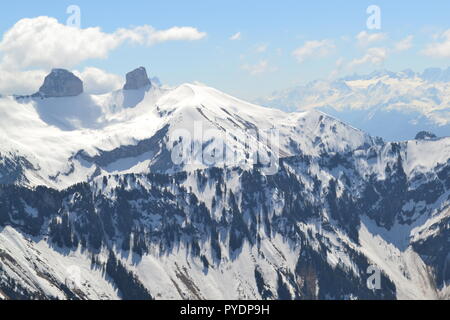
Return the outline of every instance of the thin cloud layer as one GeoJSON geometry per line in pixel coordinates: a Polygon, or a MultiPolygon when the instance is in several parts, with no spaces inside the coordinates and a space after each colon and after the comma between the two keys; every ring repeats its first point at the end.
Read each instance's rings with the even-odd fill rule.
{"type": "Polygon", "coordinates": [[[399,52],[405,51],[410,49],[411,47],[412,49],[412,42],[414,38],[412,35],[410,35],[405,38],[397,43],[396,44],[394,48],[394,51],[399,52]]]}
{"type": "Polygon", "coordinates": [[[387,59],[388,55],[388,50],[385,48],[380,48],[382,47],[378,48],[371,48],[367,50],[366,54],[362,57],[354,60],[350,62],[348,67],[351,69],[365,64],[379,65],[381,64],[387,59]]]}
{"type": "Polygon", "coordinates": [[[369,33],[366,31],[362,31],[356,36],[356,40],[357,40],[359,45],[362,46],[367,46],[377,42],[383,41],[383,40],[387,39],[387,35],[384,33],[369,33]]]}
{"type": "Polygon", "coordinates": [[[437,39],[440,40],[435,42],[428,45],[427,46],[427,47],[421,52],[427,56],[435,58],[449,58],[450,56],[450,29],[437,36],[437,39]]]}
{"type": "Polygon", "coordinates": [[[277,69],[269,64],[268,60],[261,60],[257,63],[252,65],[246,64],[241,67],[242,69],[247,71],[252,75],[254,76],[269,72],[273,72],[277,70],[277,69]]]}
{"type": "Polygon", "coordinates": [[[308,59],[312,57],[324,57],[330,54],[336,47],[332,40],[323,40],[319,41],[313,40],[315,41],[307,41],[303,46],[298,48],[293,52],[293,56],[297,59],[297,61],[301,63],[308,59]]]}
{"type": "Polygon", "coordinates": [[[260,44],[262,45],[258,45],[255,50],[256,53],[262,53],[266,52],[268,48],[268,44],[260,44]]]}
{"type": "Polygon", "coordinates": [[[234,34],[230,37],[230,40],[234,41],[242,39],[241,38],[241,32],[238,32],[234,34]]]}

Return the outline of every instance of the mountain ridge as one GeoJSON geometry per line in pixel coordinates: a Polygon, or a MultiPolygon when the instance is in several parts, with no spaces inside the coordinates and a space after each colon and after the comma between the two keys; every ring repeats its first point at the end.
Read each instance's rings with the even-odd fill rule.
{"type": "Polygon", "coordinates": [[[281,91],[276,92],[268,97],[257,99],[256,103],[289,111],[301,111],[317,109],[334,116],[374,136],[379,136],[389,141],[403,141],[413,139],[417,132],[424,131],[430,131],[439,136],[450,136],[450,102],[448,94],[449,90],[450,68],[445,70],[437,69],[427,69],[421,74],[408,70],[400,72],[393,72],[385,70],[376,71],[368,75],[356,75],[345,77],[335,80],[317,80],[304,85],[281,91]]]}
{"type": "Polygon", "coordinates": [[[257,106],[204,86],[185,84],[173,89],[152,86],[134,90],[122,90],[99,96],[83,94],[73,97],[5,97],[0,102],[0,299],[386,299],[449,299],[450,270],[447,266],[450,259],[450,137],[390,142],[371,136],[319,111],[289,113],[257,106]],[[379,275],[380,287],[367,285],[373,270],[379,275]]]}
{"type": "MultiPolygon", "coordinates": [[[[62,184],[66,186],[86,179],[86,174],[90,175],[102,168],[87,167],[78,161],[77,155],[84,155],[84,160],[104,154],[124,146],[131,148],[150,138],[168,126],[169,130],[154,143],[158,148],[153,150],[156,157],[160,153],[172,153],[174,147],[171,141],[179,130],[187,130],[193,142],[203,148],[208,139],[224,146],[235,153],[214,161],[214,165],[222,166],[234,159],[234,165],[244,162],[251,164],[246,158],[247,139],[256,142],[256,148],[267,151],[271,150],[270,129],[277,129],[280,133],[277,144],[280,154],[286,156],[294,155],[301,144],[304,152],[318,155],[323,152],[357,148],[367,143],[373,144],[374,140],[362,132],[319,112],[289,114],[247,103],[208,87],[190,84],[184,84],[172,89],[163,89],[158,87],[144,88],[136,90],[121,90],[99,96],[83,94],[76,97],[50,98],[43,98],[24,97],[16,99],[7,98],[0,100],[0,111],[4,115],[1,128],[4,137],[10,137],[19,144],[15,144],[14,151],[21,145],[31,159],[41,158],[34,163],[34,167],[42,169],[44,176],[38,172],[31,173],[44,184],[54,185],[49,177],[63,176],[67,172],[79,170],[84,178],[79,177],[62,184]],[[195,137],[195,123],[200,124],[200,137],[195,137]],[[340,141],[335,140],[333,130],[341,131],[340,141]],[[321,144],[315,145],[316,136],[324,134],[321,144]],[[213,132],[214,137],[207,138],[208,131],[213,132]],[[22,119],[27,119],[27,123],[21,127],[22,119]],[[24,132],[17,132],[18,125],[24,132]],[[56,149],[58,158],[54,158],[56,149]],[[233,138],[227,137],[228,132],[233,138]],[[48,145],[43,149],[42,144],[48,145]]],[[[196,165],[194,159],[187,159],[183,166],[196,165]]],[[[4,152],[8,145],[7,140],[3,147],[4,152]]],[[[203,168],[204,164],[198,164],[198,168],[203,168]]]]}

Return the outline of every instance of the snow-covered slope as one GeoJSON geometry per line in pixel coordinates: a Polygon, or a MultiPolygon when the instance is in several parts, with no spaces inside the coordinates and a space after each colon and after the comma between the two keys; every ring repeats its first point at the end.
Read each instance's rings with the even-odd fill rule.
{"type": "Polygon", "coordinates": [[[448,299],[450,276],[450,137],[386,143],[317,110],[293,113],[253,105],[202,85],[185,84],[175,88],[164,88],[148,84],[140,68],[133,71],[145,86],[134,90],[121,90],[100,96],[81,94],[69,97],[49,98],[39,94],[28,97],[0,97],[0,299],[151,299],[448,299]],[[379,270],[381,288],[372,288],[367,285],[370,270],[379,270]],[[179,162],[175,161],[184,148],[189,151],[179,162]],[[264,156],[276,165],[264,163],[264,156]]]}
{"type": "MultiPolygon", "coordinates": [[[[16,283],[20,284],[19,294],[30,295],[41,299],[50,297],[60,299],[75,298],[77,293],[81,299],[106,299],[110,300],[119,299],[117,289],[106,279],[100,270],[93,270],[89,256],[79,251],[68,251],[50,246],[44,239],[34,238],[30,239],[11,227],[7,226],[0,233],[0,257],[1,271],[8,282],[12,284],[16,283]],[[72,290],[76,291],[73,297],[69,294],[72,290]],[[80,287],[73,287],[74,283],[80,287]]],[[[0,294],[8,288],[4,283],[0,283],[0,294]]]]}
{"type": "Polygon", "coordinates": [[[22,155],[32,164],[23,174],[27,185],[32,186],[41,184],[59,188],[63,188],[99,175],[124,172],[149,172],[150,168],[162,172],[169,172],[213,166],[252,166],[253,153],[259,152],[263,155],[278,154],[283,157],[297,155],[300,149],[303,154],[319,156],[323,152],[350,151],[375,142],[371,137],[322,113],[314,111],[290,114],[280,111],[261,107],[247,103],[205,86],[186,84],[173,89],[153,88],[128,91],[123,90],[100,96],[83,95],[63,98],[0,98],[0,124],[1,154],[22,155]],[[206,161],[194,153],[180,163],[170,165],[174,147],[179,137],[187,134],[191,137],[192,150],[203,150],[209,145],[222,147],[229,152],[206,161]]]}
{"type": "Polygon", "coordinates": [[[430,131],[440,136],[450,136],[450,84],[448,75],[450,69],[445,72],[439,69],[428,69],[422,74],[415,73],[409,70],[397,73],[386,71],[375,72],[367,76],[353,76],[331,81],[315,81],[306,85],[275,93],[268,97],[256,100],[259,104],[291,111],[304,111],[314,109],[321,110],[338,118],[374,136],[379,136],[390,141],[410,140],[420,131],[430,131]]]}

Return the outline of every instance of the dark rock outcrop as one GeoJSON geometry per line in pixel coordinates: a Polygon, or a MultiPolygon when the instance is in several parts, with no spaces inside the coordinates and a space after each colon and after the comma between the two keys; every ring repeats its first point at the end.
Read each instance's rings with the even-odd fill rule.
{"type": "Polygon", "coordinates": [[[437,137],[436,135],[430,132],[425,131],[421,131],[416,135],[415,140],[429,140],[436,139],[437,137]]]}
{"type": "Polygon", "coordinates": [[[83,82],[77,77],[72,73],[66,70],[62,69],[53,69],[51,73],[45,78],[44,83],[39,90],[38,94],[45,97],[68,97],[77,96],[83,93],[83,82]]]}
{"type": "Polygon", "coordinates": [[[140,67],[126,74],[126,83],[123,89],[126,90],[136,90],[149,86],[151,86],[151,82],[148,77],[146,70],[144,67],[140,67]]]}

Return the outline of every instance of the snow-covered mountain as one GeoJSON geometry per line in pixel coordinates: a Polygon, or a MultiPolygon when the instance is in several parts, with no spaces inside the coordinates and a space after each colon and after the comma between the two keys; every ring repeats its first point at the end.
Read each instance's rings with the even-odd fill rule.
{"type": "Polygon", "coordinates": [[[59,69],[47,76],[45,89],[26,97],[1,97],[0,102],[0,298],[123,299],[367,299],[423,298],[445,299],[450,297],[449,241],[450,237],[450,138],[435,138],[423,133],[419,139],[397,143],[386,143],[317,110],[289,113],[247,103],[206,86],[189,84],[169,89],[149,81],[145,69],[139,68],[128,74],[124,89],[100,96],[83,94],[78,81],[59,69]],[[367,282],[372,272],[379,270],[380,287],[369,287],[367,282]]]}
{"type": "MultiPolygon", "coordinates": [[[[0,129],[4,158],[20,155],[29,163],[21,172],[22,184],[28,186],[45,185],[57,188],[65,188],[79,182],[88,181],[97,176],[110,174],[155,172],[168,173],[185,170],[202,169],[209,166],[196,154],[180,163],[172,164],[171,153],[177,146],[177,140],[185,134],[190,136],[193,150],[203,150],[206,144],[213,146],[223,144],[228,153],[209,160],[210,164],[222,167],[226,165],[248,167],[253,165],[251,150],[278,153],[284,157],[296,155],[300,148],[304,154],[317,156],[323,153],[354,150],[365,145],[374,143],[371,137],[320,112],[313,111],[288,115],[278,110],[264,108],[247,103],[205,86],[185,84],[173,89],[165,89],[145,83],[141,87],[130,90],[121,90],[100,96],[81,94],[74,97],[48,97],[40,93],[27,97],[9,97],[0,99],[0,129]],[[277,136],[270,133],[276,130],[277,136]]],[[[12,170],[10,174],[4,174],[2,178],[8,180],[19,172],[12,170]]]]}
{"type": "Polygon", "coordinates": [[[287,111],[305,111],[314,109],[323,111],[340,119],[374,136],[379,136],[389,141],[400,141],[413,139],[418,131],[428,131],[433,132],[438,136],[450,136],[450,68],[446,70],[431,68],[426,70],[421,74],[408,70],[396,73],[387,71],[380,71],[364,76],[356,75],[335,80],[325,81],[315,81],[305,85],[275,93],[268,97],[258,99],[257,103],[266,106],[278,108],[287,111]]]}

